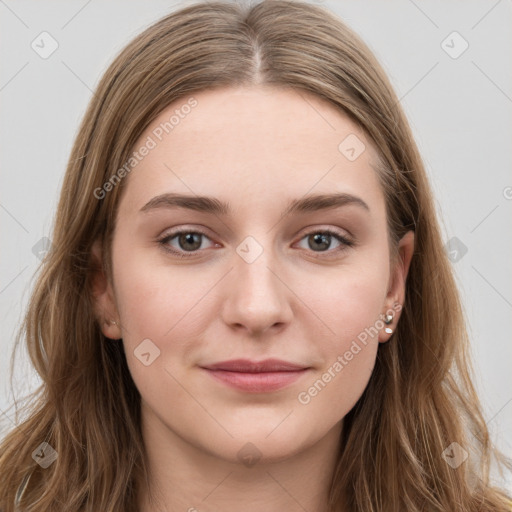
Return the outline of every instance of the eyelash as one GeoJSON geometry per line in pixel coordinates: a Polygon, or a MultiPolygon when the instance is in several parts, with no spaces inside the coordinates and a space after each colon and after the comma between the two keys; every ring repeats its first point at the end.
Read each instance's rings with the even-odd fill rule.
{"type": "MultiPolygon", "coordinates": [[[[165,251],[180,258],[188,258],[193,257],[200,251],[198,250],[194,251],[182,252],[170,248],[168,242],[180,235],[185,234],[198,234],[203,236],[209,238],[207,234],[199,230],[181,229],[165,236],[157,241],[165,251]]],[[[328,228],[314,231],[305,234],[300,240],[302,240],[307,237],[316,234],[326,234],[331,236],[338,240],[342,245],[334,250],[320,251],[317,253],[321,254],[325,252],[330,254],[327,256],[318,256],[321,258],[325,258],[334,257],[332,253],[338,254],[355,245],[355,242],[341,235],[332,229],[328,228]]]]}

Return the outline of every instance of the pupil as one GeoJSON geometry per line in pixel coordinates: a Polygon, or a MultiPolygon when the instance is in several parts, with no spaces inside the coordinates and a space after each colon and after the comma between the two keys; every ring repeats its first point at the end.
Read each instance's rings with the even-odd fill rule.
{"type": "Polygon", "coordinates": [[[195,237],[199,238],[202,235],[195,233],[196,234],[191,233],[187,233],[185,234],[180,236],[180,244],[185,250],[194,250],[199,248],[201,244],[200,241],[197,240],[194,242],[195,237]],[[186,248],[182,246],[186,246],[187,244],[191,244],[194,246],[191,248],[185,249],[186,248]]]}
{"type": "Polygon", "coordinates": [[[330,244],[329,243],[330,234],[321,234],[319,233],[312,236],[314,240],[314,243],[320,244],[322,245],[321,249],[323,250],[328,248],[330,244]]]}

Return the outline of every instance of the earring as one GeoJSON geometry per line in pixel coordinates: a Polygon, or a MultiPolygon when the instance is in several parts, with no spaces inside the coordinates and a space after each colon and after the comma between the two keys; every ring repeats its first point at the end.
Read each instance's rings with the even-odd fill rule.
{"type": "MultiPolygon", "coordinates": [[[[387,314],[386,314],[384,318],[384,323],[388,325],[392,323],[394,316],[395,315],[387,314]]],[[[389,328],[391,327],[387,327],[386,326],[385,331],[387,334],[391,334],[393,333],[393,329],[389,328]]]]}
{"type": "Polygon", "coordinates": [[[110,320],[110,323],[116,325],[118,325],[116,321],[114,320],[110,320]]]}

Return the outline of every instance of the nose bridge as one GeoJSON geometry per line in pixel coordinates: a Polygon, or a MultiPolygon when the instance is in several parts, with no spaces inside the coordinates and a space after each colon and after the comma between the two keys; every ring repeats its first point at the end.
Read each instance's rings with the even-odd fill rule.
{"type": "Polygon", "coordinates": [[[233,255],[234,261],[224,309],[224,319],[226,323],[231,324],[244,325],[249,331],[262,331],[276,324],[286,323],[290,320],[291,310],[285,287],[278,277],[280,265],[272,246],[272,235],[247,236],[236,248],[236,254],[233,255]]]}
{"type": "Polygon", "coordinates": [[[248,236],[240,243],[236,249],[235,268],[236,279],[240,284],[243,296],[252,301],[262,298],[269,302],[275,299],[280,293],[280,285],[279,281],[270,269],[280,266],[276,259],[272,245],[272,236],[267,234],[266,236],[260,235],[256,238],[252,236],[248,236]]]}

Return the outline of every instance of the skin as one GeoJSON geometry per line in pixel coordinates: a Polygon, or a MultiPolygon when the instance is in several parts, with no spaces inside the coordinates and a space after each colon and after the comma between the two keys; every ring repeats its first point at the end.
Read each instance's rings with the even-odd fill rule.
{"type": "MultiPolygon", "coordinates": [[[[291,90],[257,86],[194,93],[198,104],[129,174],[119,207],[113,243],[113,283],[103,274],[96,275],[95,304],[104,335],[124,344],[130,371],[142,398],[142,429],[151,472],[150,481],[154,502],[146,492],[140,497],[140,511],[168,510],[231,511],[280,511],[327,510],[327,497],[344,418],[362,394],[371,376],[379,344],[390,340],[383,325],[336,375],[306,405],[298,400],[299,393],[308,390],[346,352],[364,329],[374,326],[386,311],[404,302],[405,282],[414,246],[412,231],[401,240],[397,265],[390,264],[384,197],[373,167],[377,155],[369,139],[347,116],[316,96],[291,90]],[[242,357],[259,361],[272,357],[303,364],[311,368],[284,390],[256,394],[239,391],[215,380],[198,366],[242,357]],[[144,213],[139,210],[154,197],[167,192],[214,197],[231,204],[232,214],[224,215],[161,207],[144,213]],[[339,208],[281,216],[289,201],[308,195],[346,191],[366,201],[370,212],[352,203],[339,208]],[[198,248],[188,260],[167,253],[158,240],[179,227],[206,232],[196,239],[198,248]],[[367,149],[352,162],[337,148],[349,133],[357,135],[367,149]],[[357,243],[338,252],[343,245],[333,236],[325,249],[310,236],[329,227],[357,243]],[[143,339],[149,338],[161,353],[148,367],[133,354],[143,339]],[[264,251],[250,264],[236,250],[248,235],[254,238],[264,251]],[[238,455],[245,444],[257,463],[249,467],[238,455]]],[[[140,147],[154,129],[187,100],[171,104],[143,133],[134,148],[140,147]]],[[[167,246],[185,254],[190,247],[177,236],[167,240],[167,246]]],[[[391,327],[395,328],[401,313],[397,309],[391,327]]],[[[101,247],[95,243],[94,254],[101,258],[101,247]]]]}

